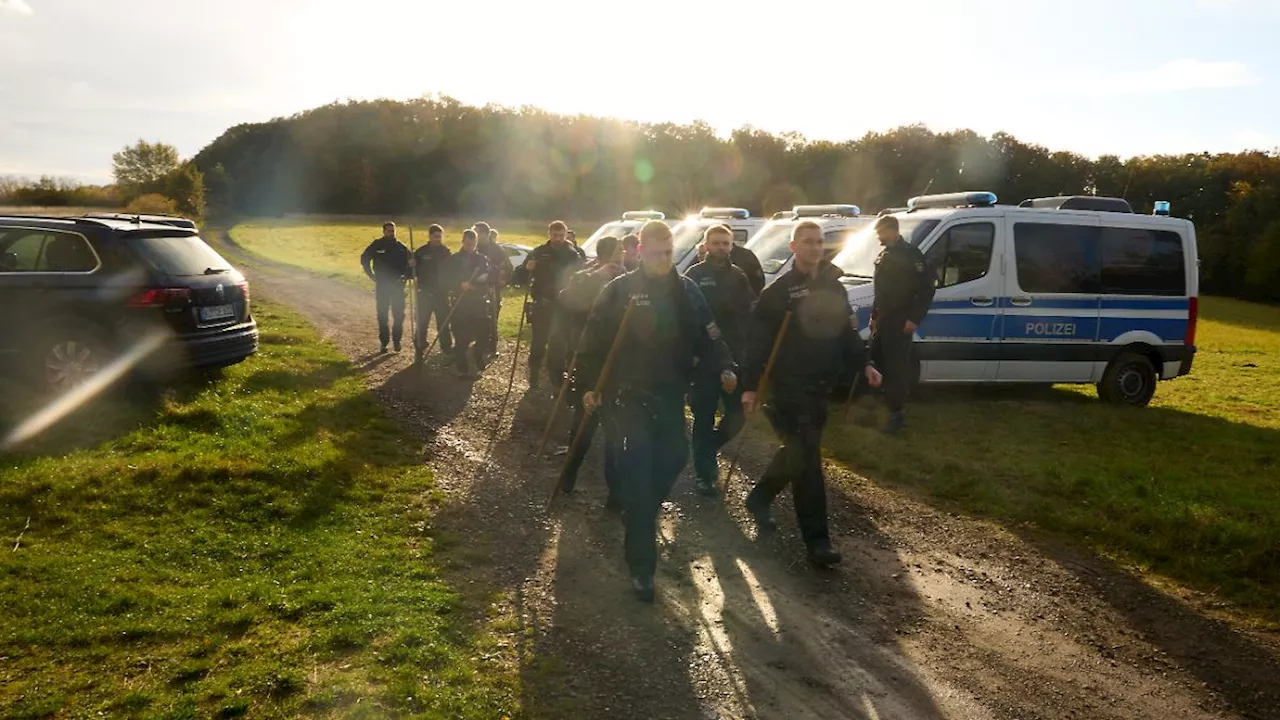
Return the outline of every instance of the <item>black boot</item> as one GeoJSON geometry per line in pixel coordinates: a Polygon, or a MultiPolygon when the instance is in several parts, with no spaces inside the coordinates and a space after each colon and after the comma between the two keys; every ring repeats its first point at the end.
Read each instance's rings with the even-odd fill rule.
{"type": "Polygon", "coordinates": [[[770,505],[754,502],[750,496],[749,496],[746,503],[746,508],[752,517],[760,534],[765,534],[775,532],[778,528],[776,522],[770,517],[770,505]]]}
{"type": "Polygon", "coordinates": [[[906,424],[905,411],[899,410],[891,413],[888,422],[883,431],[886,435],[894,435],[902,431],[906,424]]]}
{"type": "Polygon", "coordinates": [[[653,602],[655,595],[654,579],[652,575],[646,574],[631,575],[631,583],[633,592],[636,598],[643,602],[653,602]]]}
{"type": "Polygon", "coordinates": [[[719,492],[715,479],[706,477],[697,477],[694,484],[696,493],[705,497],[716,497],[719,492]]]}
{"type": "Polygon", "coordinates": [[[829,540],[823,539],[814,541],[814,542],[808,545],[807,554],[808,559],[816,566],[825,568],[838,564],[842,561],[842,555],[833,548],[829,540]]]}

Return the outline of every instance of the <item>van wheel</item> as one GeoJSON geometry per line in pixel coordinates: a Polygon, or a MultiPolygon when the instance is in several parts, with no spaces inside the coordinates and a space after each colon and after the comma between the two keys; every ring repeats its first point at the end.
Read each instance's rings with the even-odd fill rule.
{"type": "Polygon", "coordinates": [[[101,371],[109,363],[107,347],[95,335],[86,330],[78,328],[70,328],[46,336],[36,357],[36,378],[50,393],[61,394],[75,388],[101,371]]]}
{"type": "Polygon", "coordinates": [[[1099,397],[1105,402],[1136,407],[1144,407],[1149,404],[1154,394],[1157,380],[1157,375],[1154,367],[1148,358],[1138,353],[1126,352],[1112,360],[1097,387],[1099,397]]]}

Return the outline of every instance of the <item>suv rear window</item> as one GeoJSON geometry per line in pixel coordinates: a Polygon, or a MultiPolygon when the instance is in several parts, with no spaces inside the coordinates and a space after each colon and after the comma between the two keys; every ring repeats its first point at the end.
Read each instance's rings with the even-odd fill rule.
{"type": "Polygon", "coordinates": [[[197,236],[143,236],[129,238],[129,244],[145,262],[158,272],[173,276],[192,276],[224,272],[232,270],[229,263],[197,236]]]}

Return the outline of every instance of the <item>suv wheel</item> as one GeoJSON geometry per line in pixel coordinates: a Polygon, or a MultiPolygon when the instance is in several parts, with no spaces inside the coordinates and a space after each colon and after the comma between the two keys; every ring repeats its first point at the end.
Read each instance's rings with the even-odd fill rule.
{"type": "Polygon", "coordinates": [[[77,330],[71,330],[58,333],[44,342],[39,357],[39,377],[49,391],[60,394],[75,388],[101,371],[108,363],[106,347],[88,332],[77,330]]]}
{"type": "Polygon", "coordinates": [[[1148,358],[1138,353],[1126,352],[1112,360],[1097,387],[1099,396],[1105,402],[1144,408],[1152,400],[1158,378],[1154,367],[1148,358]]]}

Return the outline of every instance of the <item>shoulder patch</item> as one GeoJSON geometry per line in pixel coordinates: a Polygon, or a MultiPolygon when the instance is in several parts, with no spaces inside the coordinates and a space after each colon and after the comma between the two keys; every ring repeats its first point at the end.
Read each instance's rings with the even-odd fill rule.
{"type": "Polygon", "coordinates": [[[721,332],[717,324],[714,321],[709,323],[705,326],[709,337],[713,340],[719,340],[721,337],[721,332]]]}

